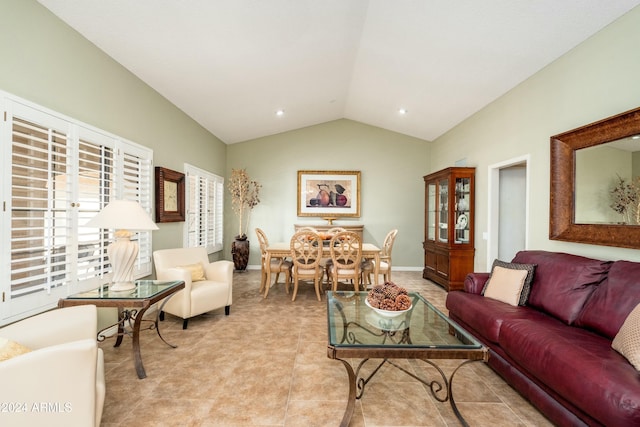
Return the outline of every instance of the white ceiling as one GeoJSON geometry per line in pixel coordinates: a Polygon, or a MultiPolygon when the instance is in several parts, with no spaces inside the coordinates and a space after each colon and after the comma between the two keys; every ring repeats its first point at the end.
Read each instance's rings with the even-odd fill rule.
{"type": "Polygon", "coordinates": [[[638,0],[245,0],[38,0],[39,2],[227,144],[234,143],[338,119],[347,118],[427,140],[435,139],[640,3],[638,0]],[[409,110],[404,116],[397,113],[400,107],[409,110]],[[280,108],[286,113],[278,118],[274,113],[280,108]]]}

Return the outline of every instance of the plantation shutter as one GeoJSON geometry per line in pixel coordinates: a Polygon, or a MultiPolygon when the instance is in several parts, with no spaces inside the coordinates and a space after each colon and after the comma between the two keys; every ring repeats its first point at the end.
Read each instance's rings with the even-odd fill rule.
{"type": "MultiPolygon", "coordinates": [[[[11,161],[9,206],[10,226],[8,263],[9,268],[10,299],[21,297],[37,305],[43,305],[64,295],[71,280],[71,259],[74,241],[68,204],[71,199],[71,185],[69,181],[71,158],[68,137],[69,127],[67,123],[47,114],[36,112],[29,114],[20,106],[16,106],[11,126],[11,161]]],[[[11,312],[26,310],[32,303],[28,303],[24,307],[13,306],[11,312]]]]}
{"type": "Polygon", "coordinates": [[[224,190],[224,181],[222,177],[216,176],[215,181],[214,206],[215,206],[213,224],[214,222],[214,250],[222,250],[223,244],[223,212],[224,190]]]}
{"type": "Polygon", "coordinates": [[[222,250],[223,236],[223,179],[220,177],[190,165],[185,165],[187,183],[186,230],[186,247],[192,247],[203,246],[207,248],[208,253],[222,250]]]}
{"type": "Polygon", "coordinates": [[[107,258],[106,249],[112,236],[94,228],[82,227],[109,202],[116,188],[115,175],[115,141],[111,138],[85,128],[80,128],[79,132],[78,155],[78,195],[73,199],[78,200],[78,263],[77,268],[79,281],[91,281],[92,286],[98,286],[106,280],[105,276],[111,272],[111,266],[107,258]]]}
{"type": "MultiPolygon", "coordinates": [[[[122,145],[123,185],[123,190],[122,199],[136,201],[151,215],[152,199],[152,162],[148,154],[148,150],[140,150],[130,145],[122,145]]],[[[139,254],[134,269],[134,276],[138,277],[151,274],[152,270],[152,256],[151,231],[145,231],[143,232],[136,232],[130,239],[138,241],[139,249],[139,254]]]]}
{"type": "MultiPolygon", "coordinates": [[[[2,298],[7,304],[0,305],[0,319],[20,318],[55,306],[58,300],[74,292],[91,289],[107,282],[112,271],[105,248],[113,241],[112,230],[102,230],[82,226],[115,197],[138,201],[149,213],[152,204],[151,190],[152,150],[85,126],[71,119],[7,96],[0,94],[0,106],[4,106],[5,112],[0,134],[1,147],[5,165],[1,187],[5,206],[2,216],[2,227],[0,251],[2,264],[10,268],[0,270],[2,298]]],[[[141,249],[134,273],[136,278],[151,274],[151,231],[135,235],[141,249]]]]}

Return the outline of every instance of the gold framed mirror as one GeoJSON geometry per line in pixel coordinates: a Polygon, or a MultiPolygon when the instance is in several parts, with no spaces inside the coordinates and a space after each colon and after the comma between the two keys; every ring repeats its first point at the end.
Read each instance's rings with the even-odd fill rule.
{"type": "Polygon", "coordinates": [[[551,137],[550,192],[550,217],[549,238],[555,240],[630,248],[640,248],[640,192],[635,203],[633,221],[623,215],[628,212],[626,207],[622,207],[613,200],[616,184],[620,184],[626,188],[627,184],[640,183],[640,166],[633,172],[633,163],[640,163],[640,147],[637,156],[625,148],[619,148],[629,140],[640,138],[640,107],[597,122],[551,137]],[[628,172],[617,163],[606,160],[605,152],[600,152],[590,156],[596,163],[591,165],[591,169],[579,166],[576,159],[584,156],[580,150],[592,149],[592,147],[602,147],[608,150],[619,149],[628,152],[619,156],[631,165],[628,172]],[[595,187],[575,181],[597,173],[603,183],[597,195],[591,197],[595,200],[593,208],[589,208],[576,197],[585,193],[586,189],[595,187]],[[582,212],[591,209],[601,212],[590,218],[582,219],[582,212]],[[613,206],[618,206],[617,217],[610,212],[606,213],[607,209],[616,211],[613,206]],[[576,216],[577,205],[581,214],[576,216]]]}

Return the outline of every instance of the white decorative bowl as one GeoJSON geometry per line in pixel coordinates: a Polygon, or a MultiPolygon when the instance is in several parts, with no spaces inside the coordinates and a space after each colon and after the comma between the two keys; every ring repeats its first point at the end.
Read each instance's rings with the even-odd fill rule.
{"type": "Polygon", "coordinates": [[[406,313],[411,310],[412,306],[405,310],[401,310],[395,311],[385,310],[377,308],[371,306],[367,299],[365,297],[365,304],[375,312],[381,316],[386,317],[396,317],[406,313]]]}

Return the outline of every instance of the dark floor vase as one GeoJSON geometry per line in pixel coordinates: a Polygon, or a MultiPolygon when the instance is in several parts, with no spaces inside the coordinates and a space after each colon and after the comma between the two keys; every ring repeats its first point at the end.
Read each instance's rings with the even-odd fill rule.
{"type": "Polygon", "coordinates": [[[245,271],[247,267],[248,263],[249,255],[249,240],[245,237],[244,239],[236,238],[232,244],[232,253],[235,271],[245,271]]]}

